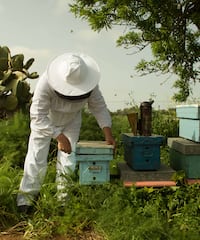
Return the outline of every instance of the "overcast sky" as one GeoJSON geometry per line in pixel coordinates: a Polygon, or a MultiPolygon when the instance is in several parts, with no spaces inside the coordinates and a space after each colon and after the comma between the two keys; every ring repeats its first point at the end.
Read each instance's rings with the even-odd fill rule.
{"type": "MultiPolygon", "coordinates": [[[[105,30],[98,33],[92,31],[87,22],[75,18],[73,14],[69,12],[68,3],[73,2],[69,0],[0,0],[0,46],[8,46],[12,55],[20,53],[24,54],[26,60],[32,57],[36,59],[30,70],[31,72],[36,71],[40,74],[44,71],[48,63],[56,56],[65,52],[83,52],[92,56],[99,64],[101,71],[101,76],[100,87],[108,106],[111,111],[115,111],[130,106],[133,102],[138,105],[142,102],[148,100],[153,94],[155,101],[153,107],[167,108],[175,105],[171,99],[175,89],[172,88],[174,77],[161,76],[151,75],[140,77],[134,69],[140,59],[144,58],[147,60],[151,59],[151,50],[147,49],[138,54],[130,54],[132,50],[126,50],[122,48],[116,47],[116,41],[119,35],[123,33],[124,29],[119,27],[114,28],[106,32],[105,30]]],[[[33,91],[37,80],[29,80],[33,91]]],[[[194,90],[199,92],[199,86],[194,90]]]]}

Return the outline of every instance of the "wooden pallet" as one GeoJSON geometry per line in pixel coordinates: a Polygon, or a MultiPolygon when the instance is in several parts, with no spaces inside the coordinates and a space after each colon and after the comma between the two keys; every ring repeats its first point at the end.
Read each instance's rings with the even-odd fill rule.
{"type": "Polygon", "coordinates": [[[176,186],[176,182],[172,180],[172,177],[175,172],[174,170],[167,166],[162,164],[159,170],[151,171],[136,171],[127,165],[128,164],[124,162],[122,163],[118,163],[118,167],[120,172],[120,178],[123,182],[126,187],[134,186],[139,187],[157,187],[172,186],[176,186]]]}
{"type": "Polygon", "coordinates": [[[191,184],[200,184],[200,179],[187,179],[186,182],[188,182],[186,183],[190,185],[191,184]]]}
{"type": "Polygon", "coordinates": [[[176,186],[176,182],[172,181],[140,181],[134,182],[124,181],[123,183],[125,187],[129,187],[133,186],[140,187],[167,187],[176,186]]]}

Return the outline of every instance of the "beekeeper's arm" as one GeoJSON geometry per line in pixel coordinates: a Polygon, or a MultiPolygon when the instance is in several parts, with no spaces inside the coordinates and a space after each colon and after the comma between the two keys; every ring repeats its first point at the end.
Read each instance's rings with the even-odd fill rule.
{"type": "Polygon", "coordinates": [[[110,114],[108,110],[104,99],[99,89],[99,86],[97,86],[92,92],[88,100],[88,107],[91,112],[95,117],[100,127],[103,131],[104,133],[105,139],[107,143],[115,146],[115,141],[113,136],[112,133],[111,127],[112,123],[110,114]]]}
{"type": "Polygon", "coordinates": [[[58,149],[68,153],[71,153],[71,145],[68,138],[63,134],[61,133],[60,128],[57,127],[52,124],[49,118],[49,112],[51,101],[53,101],[53,96],[52,91],[53,91],[50,87],[47,81],[47,76],[45,72],[40,78],[38,81],[34,94],[30,110],[31,124],[31,129],[37,134],[54,138],[58,141],[58,149]]]}
{"type": "Polygon", "coordinates": [[[47,82],[47,77],[46,72],[42,75],[41,75],[36,86],[32,100],[31,108],[30,109],[31,125],[31,129],[37,133],[44,136],[48,136],[54,138],[56,138],[60,133],[56,127],[52,125],[48,115],[49,113],[50,106],[52,99],[52,90],[49,86],[47,82]]]}

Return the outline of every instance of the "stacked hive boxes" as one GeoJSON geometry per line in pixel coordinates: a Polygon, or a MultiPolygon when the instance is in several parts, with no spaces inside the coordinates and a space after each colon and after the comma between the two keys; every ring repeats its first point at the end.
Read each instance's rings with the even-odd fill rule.
{"type": "Polygon", "coordinates": [[[124,157],[125,163],[121,162],[118,165],[120,172],[120,176],[123,181],[125,186],[130,186],[133,184],[138,187],[151,186],[159,187],[162,186],[174,186],[175,182],[171,180],[172,177],[175,171],[169,167],[161,163],[160,158],[160,146],[163,145],[164,141],[165,140],[163,136],[154,135],[150,136],[136,136],[131,133],[123,133],[122,136],[122,140],[124,147],[124,157]]]}
{"type": "Polygon", "coordinates": [[[186,178],[191,179],[195,179],[200,178],[200,106],[198,104],[194,104],[190,105],[180,105],[176,107],[176,114],[179,119],[179,138],[168,138],[168,144],[170,148],[170,163],[172,168],[176,170],[182,170],[185,172],[186,178]]]}
{"type": "Polygon", "coordinates": [[[194,104],[192,105],[180,105],[176,107],[176,112],[177,116],[179,119],[179,136],[199,143],[200,141],[200,107],[198,104],[194,104]]]}
{"type": "Polygon", "coordinates": [[[109,164],[111,159],[112,161],[113,157],[113,146],[111,145],[107,145],[106,142],[102,141],[81,141],[77,143],[76,150],[76,155],[77,161],[79,165],[79,180],[80,184],[86,185],[91,184],[102,184],[110,181],[110,171],[109,164]]]}

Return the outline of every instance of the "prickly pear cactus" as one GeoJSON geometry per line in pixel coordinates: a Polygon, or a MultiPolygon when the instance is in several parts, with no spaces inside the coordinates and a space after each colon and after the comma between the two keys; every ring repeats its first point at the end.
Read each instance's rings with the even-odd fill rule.
{"type": "Polygon", "coordinates": [[[1,47],[0,45],[0,118],[8,113],[12,113],[19,109],[25,109],[30,102],[32,95],[30,92],[30,87],[26,80],[27,78],[32,79],[38,78],[37,72],[29,73],[29,69],[32,65],[34,61],[33,57],[24,64],[24,54],[19,54],[12,56],[8,47],[5,46],[1,47]]]}

